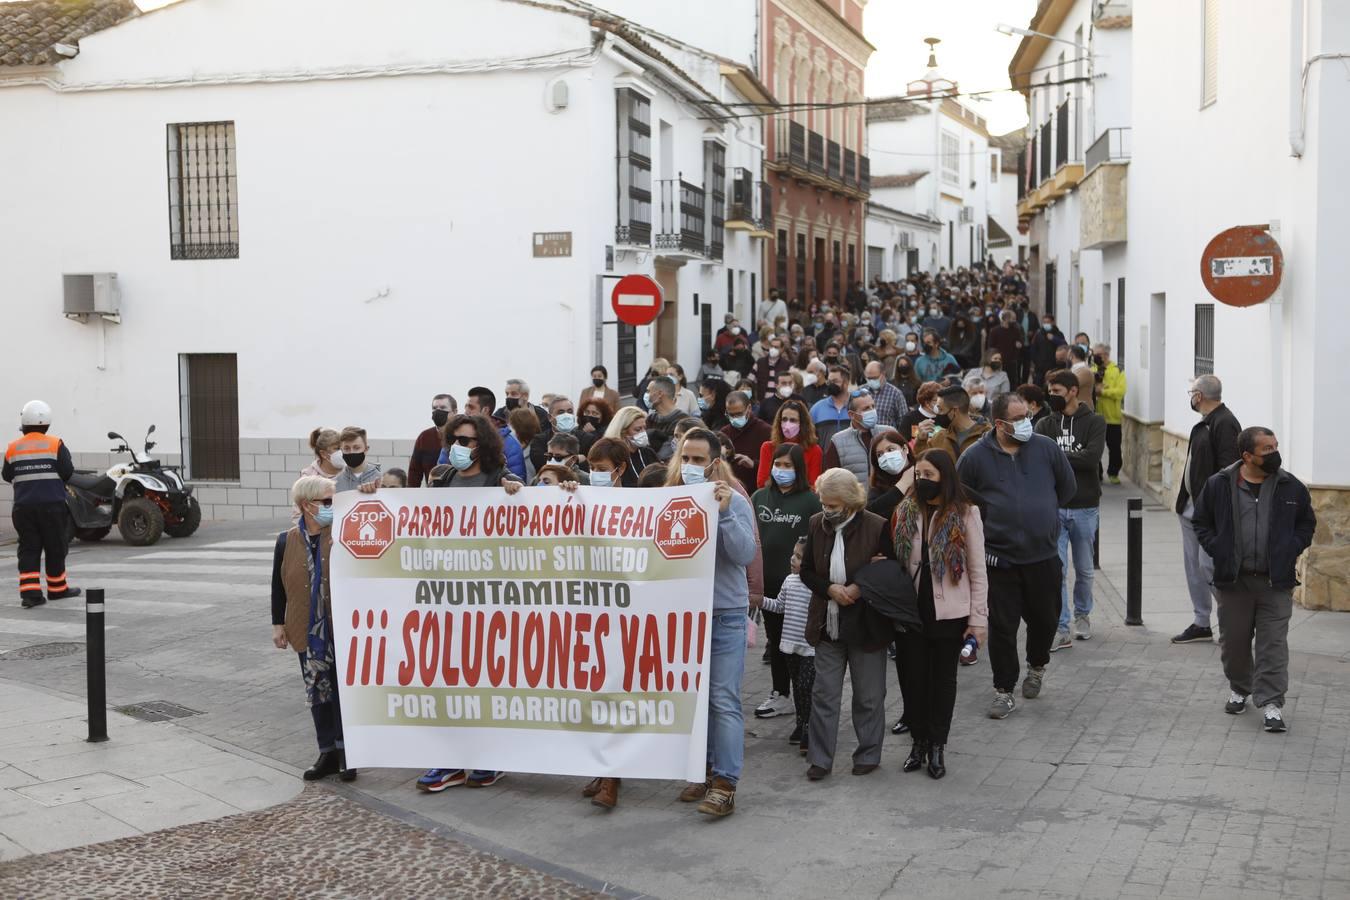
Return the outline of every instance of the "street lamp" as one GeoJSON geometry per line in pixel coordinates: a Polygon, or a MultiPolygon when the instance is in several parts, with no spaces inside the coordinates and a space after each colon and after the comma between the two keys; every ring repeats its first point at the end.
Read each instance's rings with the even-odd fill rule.
{"type": "Polygon", "coordinates": [[[996,31],[1008,35],[1018,35],[1028,37],[1040,37],[1052,41],[1065,43],[1084,51],[1087,49],[1085,45],[1079,42],[1063,38],[1050,34],[1017,27],[1003,23],[996,25],[996,31]]]}

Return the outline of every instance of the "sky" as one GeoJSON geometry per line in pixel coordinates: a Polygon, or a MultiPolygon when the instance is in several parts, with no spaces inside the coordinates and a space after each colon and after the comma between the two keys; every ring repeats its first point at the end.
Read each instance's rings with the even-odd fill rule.
{"type": "MultiPolygon", "coordinates": [[[[865,73],[866,94],[870,97],[904,94],[907,82],[920,78],[926,70],[928,47],[922,40],[927,37],[941,38],[937,49],[938,70],[946,77],[957,82],[963,92],[1009,87],[1007,68],[1021,38],[1002,34],[994,30],[1001,22],[1026,29],[1036,8],[1036,0],[870,0],[864,8],[864,28],[867,38],[876,48],[865,73]]],[[[1023,95],[1012,90],[992,95],[988,102],[969,100],[971,107],[986,118],[990,134],[1002,134],[1025,125],[1027,118],[1023,95]]]]}

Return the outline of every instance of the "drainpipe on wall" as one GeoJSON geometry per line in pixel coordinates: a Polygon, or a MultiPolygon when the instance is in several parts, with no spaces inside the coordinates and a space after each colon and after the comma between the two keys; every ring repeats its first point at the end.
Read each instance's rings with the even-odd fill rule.
{"type": "Polygon", "coordinates": [[[1303,116],[1304,18],[1304,7],[1306,0],[1293,0],[1290,4],[1290,31],[1291,41],[1289,75],[1289,136],[1291,157],[1301,158],[1304,152],[1305,146],[1302,123],[1303,116]]]}

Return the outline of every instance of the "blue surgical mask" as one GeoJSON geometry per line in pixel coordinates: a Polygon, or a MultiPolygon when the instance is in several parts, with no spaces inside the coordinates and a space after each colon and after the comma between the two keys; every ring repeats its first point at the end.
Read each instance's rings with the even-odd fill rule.
{"type": "Polygon", "coordinates": [[[1055,326],[1051,323],[1043,323],[1042,327],[1044,331],[1048,332],[1052,332],[1055,326]]]}
{"type": "Polygon", "coordinates": [[[589,482],[592,487],[612,487],[612,473],[608,471],[598,471],[594,470],[590,472],[589,482]]]}
{"type": "Polygon", "coordinates": [[[334,511],[332,505],[328,506],[319,506],[313,516],[315,521],[321,528],[331,526],[334,518],[334,511]]]}
{"type": "Polygon", "coordinates": [[[795,483],[797,477],[795,469],[787,469],[774,467],[771,471],[772,477],[776,484],[782,487],[786,487],[795,483]]]}
{"type": "Polygon", "coordinates": [[[577,427],[577,417],[572,413],[561,413],[556,418],[556,424],[557,430],[564,432],[571,432],[577,427]]]}
{"type": "Polygon", "coordinates": [[[730,417],[728,421],[732,427],[739,429],[744,428],[748,422],[748,416],[737,416],[735,417],[730,417]]]}
{"type": "Polygon", "coordinates": [[[458,444],[456,444],[451,447],[449,454],[449,462],[456,469],[462,471],[472,466],[473,462],[473,451],[468,447],[458,444]]]}
{"type": "Polygon", "coordinates": [[[873,391],[879,391],[882,385],[882,380],[879,378],[868,378],[867,383],[868,387],[873,391]]]}
{"type": "Polygon", "coordinates": [[[877,424],[878,419],[877,412],[874,408],[869,409],[862,413],[861,420],[864,427],[869,430],[873,429],[877,424]]]}
{"type": "Polygon", "coordinates": [[[704,397],[700,395],[697,399],[697,404],[700,410],[705,410],[708,408],[708,402],[704,397]]]}
{"type": "Polygon", "coordinates": [[[705,467],[693,464],[682,464],[681,467],[682,480],[684,485],[697,485],[705,483],[707,481],[705,467]]]}
{"type": "Polygon", "coordinates": [[[902,471],[905,463],[904,452],[898,449],[895,449],[882,454],[877,458],[878,467],[883,471],[889,474],[896,475],[902,471]]]}
{"type": "Polygon", "coordinates": [[[1023,419],[1014,423],[1013,438],[1021,442],[1025,442],[1029,441],[1034,432],[1034,427],[1030,419],[1023,419]]]}

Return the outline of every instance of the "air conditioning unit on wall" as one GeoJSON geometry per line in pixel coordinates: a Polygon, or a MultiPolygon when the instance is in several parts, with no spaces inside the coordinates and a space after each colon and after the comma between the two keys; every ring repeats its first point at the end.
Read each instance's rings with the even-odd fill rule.
{"type": "Polygon", "coordinates": [[[959,213],[959,224],[967,224],[973,222],[974,219],[973,206],[962,206],[959,213]]]}
{"type": "Polygon", "coordinates": [[[902,249],[909,249],[912,245],[911,233],[907,232],[900,232],[898,246],[902,249]]]}
{"type": "Polygon", "coordinates": [[[120,322],[120,291],[116,273],[74,273],[63,275],[63,310],[66,317],[86,323],[91,315],[115,322],[120,322]]]}

